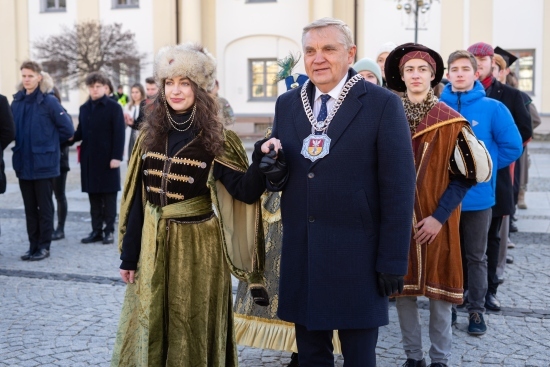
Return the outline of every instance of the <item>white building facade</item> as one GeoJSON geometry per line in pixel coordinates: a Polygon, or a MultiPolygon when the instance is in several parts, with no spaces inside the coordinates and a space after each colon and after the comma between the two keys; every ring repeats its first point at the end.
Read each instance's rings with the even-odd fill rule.
{"type": "MultiPolygon", "coordinates": [[[[273,86],[273,77],[277,70],[275,60],[301,51],[302,27],[315,19],[325,16],[340,18],[347,22],[356,36],[358,58],[367,57],[375,58],[376,51],[383,43],[391,41],[397,44],[414,41],[414,17],[396,6],[407,4],[406,0],[135,0],[0,0],[0,4],[5,11],[0,18],[13,35],[7,32],[0,41],[3,52],[0,58],[0,94],[13,95],[21,61],[33,56],[33,43],[44,37],[61,32],[63,26],[71,27],[75,22],[86,20],[99,20],[106,24],[117,22],[136,34],[138,50],[146,55],[139,77],[142,83],[147,76],[151,76],[154,53],[162,46],[188,41],[202,42],[217,58],[220,94],[228,99],[242,125],[243,132],[258,132],[272,120],[276,96],[285,91],[284,82],[273,86]],[[46,9],[52,5],[59,9],[46,9]]],[[[550,1],[538,0],[523,0],[520,5],[514,0],[433,0],[427,12],[419,14],[418,42],[439,51],[445,60],[450,52],[480,41],[504,48],[521,56],[515,66],[521,77],[521,88],[530,94],[540,112],[550,114],[550,1]]],[[[87,98],[86,89],[68,91],[65,106],[72,115],[78,113],[78,107],[87,98]]],[[[295,71],[304,72],[301,61],[295,71]]]]}

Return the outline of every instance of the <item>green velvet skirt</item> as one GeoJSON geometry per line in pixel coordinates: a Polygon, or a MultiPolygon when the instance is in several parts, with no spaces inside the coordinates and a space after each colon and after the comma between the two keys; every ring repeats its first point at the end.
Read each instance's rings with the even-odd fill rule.
{"type": "Polygon", "coordinates": [[[161,208],[148,203],[145,208],[145,217],[142,235],[142,247],[134,284],[128,284],[121,314],[111,365],[129,367],[137,366],[212,367],[233,367],[238,365],[233,323],[231,283],[230,272],[224,257],[218,220],[215,216],[200,222],[188,222],[175,219],[211,211],[211,200],[188,200],[161,208]]]}

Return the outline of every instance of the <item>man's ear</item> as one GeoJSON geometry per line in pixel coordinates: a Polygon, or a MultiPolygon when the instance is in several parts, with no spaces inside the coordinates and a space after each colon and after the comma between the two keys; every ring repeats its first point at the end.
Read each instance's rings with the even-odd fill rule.
{"type": "Polygon", "coordinates": [[[474,74],[475,80],[478,80],[480,75],[479,71],[476,71],[474,74]]]}

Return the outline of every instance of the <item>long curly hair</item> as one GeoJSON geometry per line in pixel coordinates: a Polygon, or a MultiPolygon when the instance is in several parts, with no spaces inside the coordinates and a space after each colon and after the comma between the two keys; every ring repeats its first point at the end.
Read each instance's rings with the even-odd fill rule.
{"type": "MultiPolygon", "coordinates": [[[[211,95],[201,88],[194,82],[190,80],[191,86],[194,94],[196,109],[194,125],[194,129],[200,133],[200,138],[206,151],[217,156],[223,152],[224,137],[223,132],[223,126],[218,117],[218,104],[211,95]]],[[[145,109],[145,121],[142,125],[141,129],[144,136],[142,143],[142,148],[147,151],[152,150],[154,147],[163,146],[168,136],[171,125],[167,116],[168,112],[164,104],[165,93],[164,92],[164,86],[165,80],[163,80],[160,87],[161,89],[154,100],[145,109]]]]}

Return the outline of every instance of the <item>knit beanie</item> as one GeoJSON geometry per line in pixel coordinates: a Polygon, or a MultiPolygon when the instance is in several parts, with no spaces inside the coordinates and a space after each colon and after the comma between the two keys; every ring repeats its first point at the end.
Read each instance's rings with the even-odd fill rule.
{"type": "Polygon", "coordinates": [[[379,48],[375,56],[375,60],[377,60],[380,55],[381,54],[386,52],[389,53],[394,50],[397,46],[395,43],[391,42],[386,42],[379,48]]]}
{"type": "Polygon", "coordinates": [[[382,86],[382,77],[381,70],[379,66],[376,62],[369,58],[363,58],[355,63],[352,68],[358,73],[362,71],[367,71],[371,72],[376,76],[377,80],[379,86],[382,86]]]}

